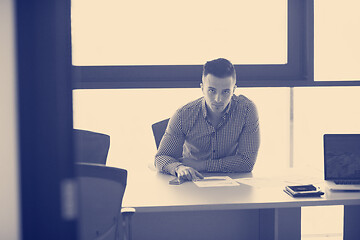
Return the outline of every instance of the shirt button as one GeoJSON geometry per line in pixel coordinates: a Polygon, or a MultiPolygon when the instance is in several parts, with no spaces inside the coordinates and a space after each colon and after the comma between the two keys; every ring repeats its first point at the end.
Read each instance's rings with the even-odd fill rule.
{"type": "Polygon", "coordinates": [[[213,153],[217,152],[215,151],[217,150],[213,150],[213,153]]]}

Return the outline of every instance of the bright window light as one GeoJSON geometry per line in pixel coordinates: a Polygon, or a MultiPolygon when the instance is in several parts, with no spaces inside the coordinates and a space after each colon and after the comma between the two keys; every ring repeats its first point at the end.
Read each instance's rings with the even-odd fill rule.
{"type": "Polygon", "coordinates": [[[165,0],[143,0],[129,1],[107,0],[102,1],[90,0],[72,0],[72,31],[73,65],[82,66],[107,65],[183,65],[202,64],[207,60],[222,57],[228,58],[235,64],[287,64],[287,0],[226,0],[222,1],[196,0],[171,1],[165,0]]]}
{"type": "Polygon", "coordinates": [[[305,168],[316,169],[323,172],[323,164],[324,160],[323,155],[323,134],[328,133],[360,133],[360,108],[357,106],[360,101],[360,86],[354,87],[320,87],[310,88],[306,87],[294,89],[294,159],[295,167],[300,167],[305,168]]]}
{"type": "Polygon", "coordinates": [[[314,75],[315,81],[339,81],[360,80],[360,13],[359,15],[360,4],[360,0],[345,0],[341,1],[335,0],[316,0],[314,3],[315,12],[314,27],[315,34],[314,43],[314,75]]]}
{"type": "MultiPolygon", "coordinates": [[[[107,165],[131,169],[148,171],[147,167],[153,165],[156,148],[151,128],[152,124],[172,116],[177,108],[202,96],[201,88],[188,88],[186,89],[85,89],[73,91],[74,128],[89,130],[108,134],[111,138],[111,144],[107,160],[107,165]],[[141,146],[141,154],[139,155],[139,146],[141,146]]],[[[262,170],[277,167],[287,166],[289,154],[289,88],[237,88],[236,95],[243,94],[251,99],[256,105],[258,109],[260,122],[261,144],[255,168],[262,170]]]]}

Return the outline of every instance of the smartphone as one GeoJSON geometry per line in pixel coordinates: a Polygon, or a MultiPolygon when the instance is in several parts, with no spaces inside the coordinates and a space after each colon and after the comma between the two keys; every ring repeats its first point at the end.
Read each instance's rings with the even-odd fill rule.
{"type": "Polygon", "coordinates": [[[181,178],[176,177],[168,182],[170,183],[168,184],[173,185],[179,185],[183,183],[184,182],[186,181],[181,178]]]}

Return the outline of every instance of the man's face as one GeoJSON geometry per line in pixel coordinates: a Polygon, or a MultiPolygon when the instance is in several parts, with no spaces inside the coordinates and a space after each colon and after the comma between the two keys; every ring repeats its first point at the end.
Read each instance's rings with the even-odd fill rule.
{"type": "Polygon", "coordinates": [[[219,114],[223,112],[229,103],[234,92],[236,88],[235,81],[232,76],[221,78],[216,77],[209,73],[206,77],[203,77],[203,81],[200,85],[208,108],[211,112],[215,114],[219,114]]]}

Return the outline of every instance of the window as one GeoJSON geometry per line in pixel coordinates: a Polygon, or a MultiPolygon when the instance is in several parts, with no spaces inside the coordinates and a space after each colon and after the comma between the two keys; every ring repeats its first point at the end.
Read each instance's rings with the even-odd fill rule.
{"type": "Polygon", "coordinates": [[[108,0],[99,7],[97,2],[73,0],[72,7],[72,33],[74,70],[74,88],[156,88],[198,87],[201,77],[202,64],[207,60],[218,57],[228,57],[236,66],[239,86],[291,86],[296,81],[306,81],[312,78],[312,20],[313,6],[310,1],[294,0],[289,1],[283,0],[270,1],[260,0],[253,1],[245,0],[240,1],[228,0],[224,2],[196,1],[199,5],[185,1],[170,4],[166,1],[136,1],[136,8],[132,5],[114,7],[115,1],[108,0]],[[215,34],[206,33],[212,30],[203,26],[213,26],[215,34]],[[162,13],[155,13],[156,6],[161,6],[162,13]],[[136,17],[140,15],[147,17],[145,21],[136,17]],[[116,47],[104,48],[114,42],[116,47]],[[159,28],[153,28],[148,24],[157,25],[159,28]],[[229,13],[222,16],[217,15],[223,12],[229,13]],[[108,23],[119,23],[109,27],[108,23]],[[161,41],[157,40],[154,36],[160,36],[161,41]],[[108,52],[115,54],[108,58],[108,52]],[[183,27],[190,24],[193,28],[183,27]],[[225,32],[225,38],[220,33],[225,32]],[[222,36],[220,40],[214,37],[222,36]],[[156,51],[162,48],[166,51],[156,51]],[[175,42],[179,38],[180,44],[175,42]],[[119,34],[120,31],[125,37],[119,34]]]}
{"type": "Polygon", "coordinates": [[[360,16],[358,13],[358,9],[360,9],[360,2],[357,0],[347,0],[343,1],[329,0],[319,0],[314,1],[315,21],[314,19],[315,37],[314,46],[315,81],[349,81],[360,80],[360,48],[359,44],[360,40],[360,16]]]}
{"type": "Polygon", "coordinates": [[[287,60],[287,0],[252,0],[225,0],[221,2],[204,0],[187,0],[179,1],[155,0],[121,1],[109,0],[103,1],[73,0],[72,22],[73,34],[73,64],[78,66],[145,65],[201,65],[207,60],[222,56],[232,60],[235,64],[286,64],[287,60]]]}
{"type": "MultiPolygon", "coordinates": [[[[155,142],[151,129],[152,124],[172,116],[177,108],[202,96],[201,88],[163,89],[81,89],[73,90],[74,128],[86,129],[111,135],[111,144],[107,161],[107,165],[121,167],[138,171],[148,171],[147,166],[153,166],[154,157],[156,152],[155,142]],[[141,156],[146,156],[139,159],[139,146],[141,146],[141,156]]],[[[290,123],[289,114],[289,100],[290,92],[289,88],[248,88],[244,89],[237,89],[235,95],[243,94],[255,102],[258,109],[260,122],[261,144],[255,168],[270,169],[274,166],[287,167],[289,156],[289,128],[290,123]]]]}
{"type": "Polygon", "coordinates": [[[318,169],[323,172],[323,145],[322,138],[324,133],[360,133],[360,111],[358,104],[360,101],[360,87],[318,87],[314,88],[294,88],[294,160],[295,166],[309,167],[318,169]]]}

